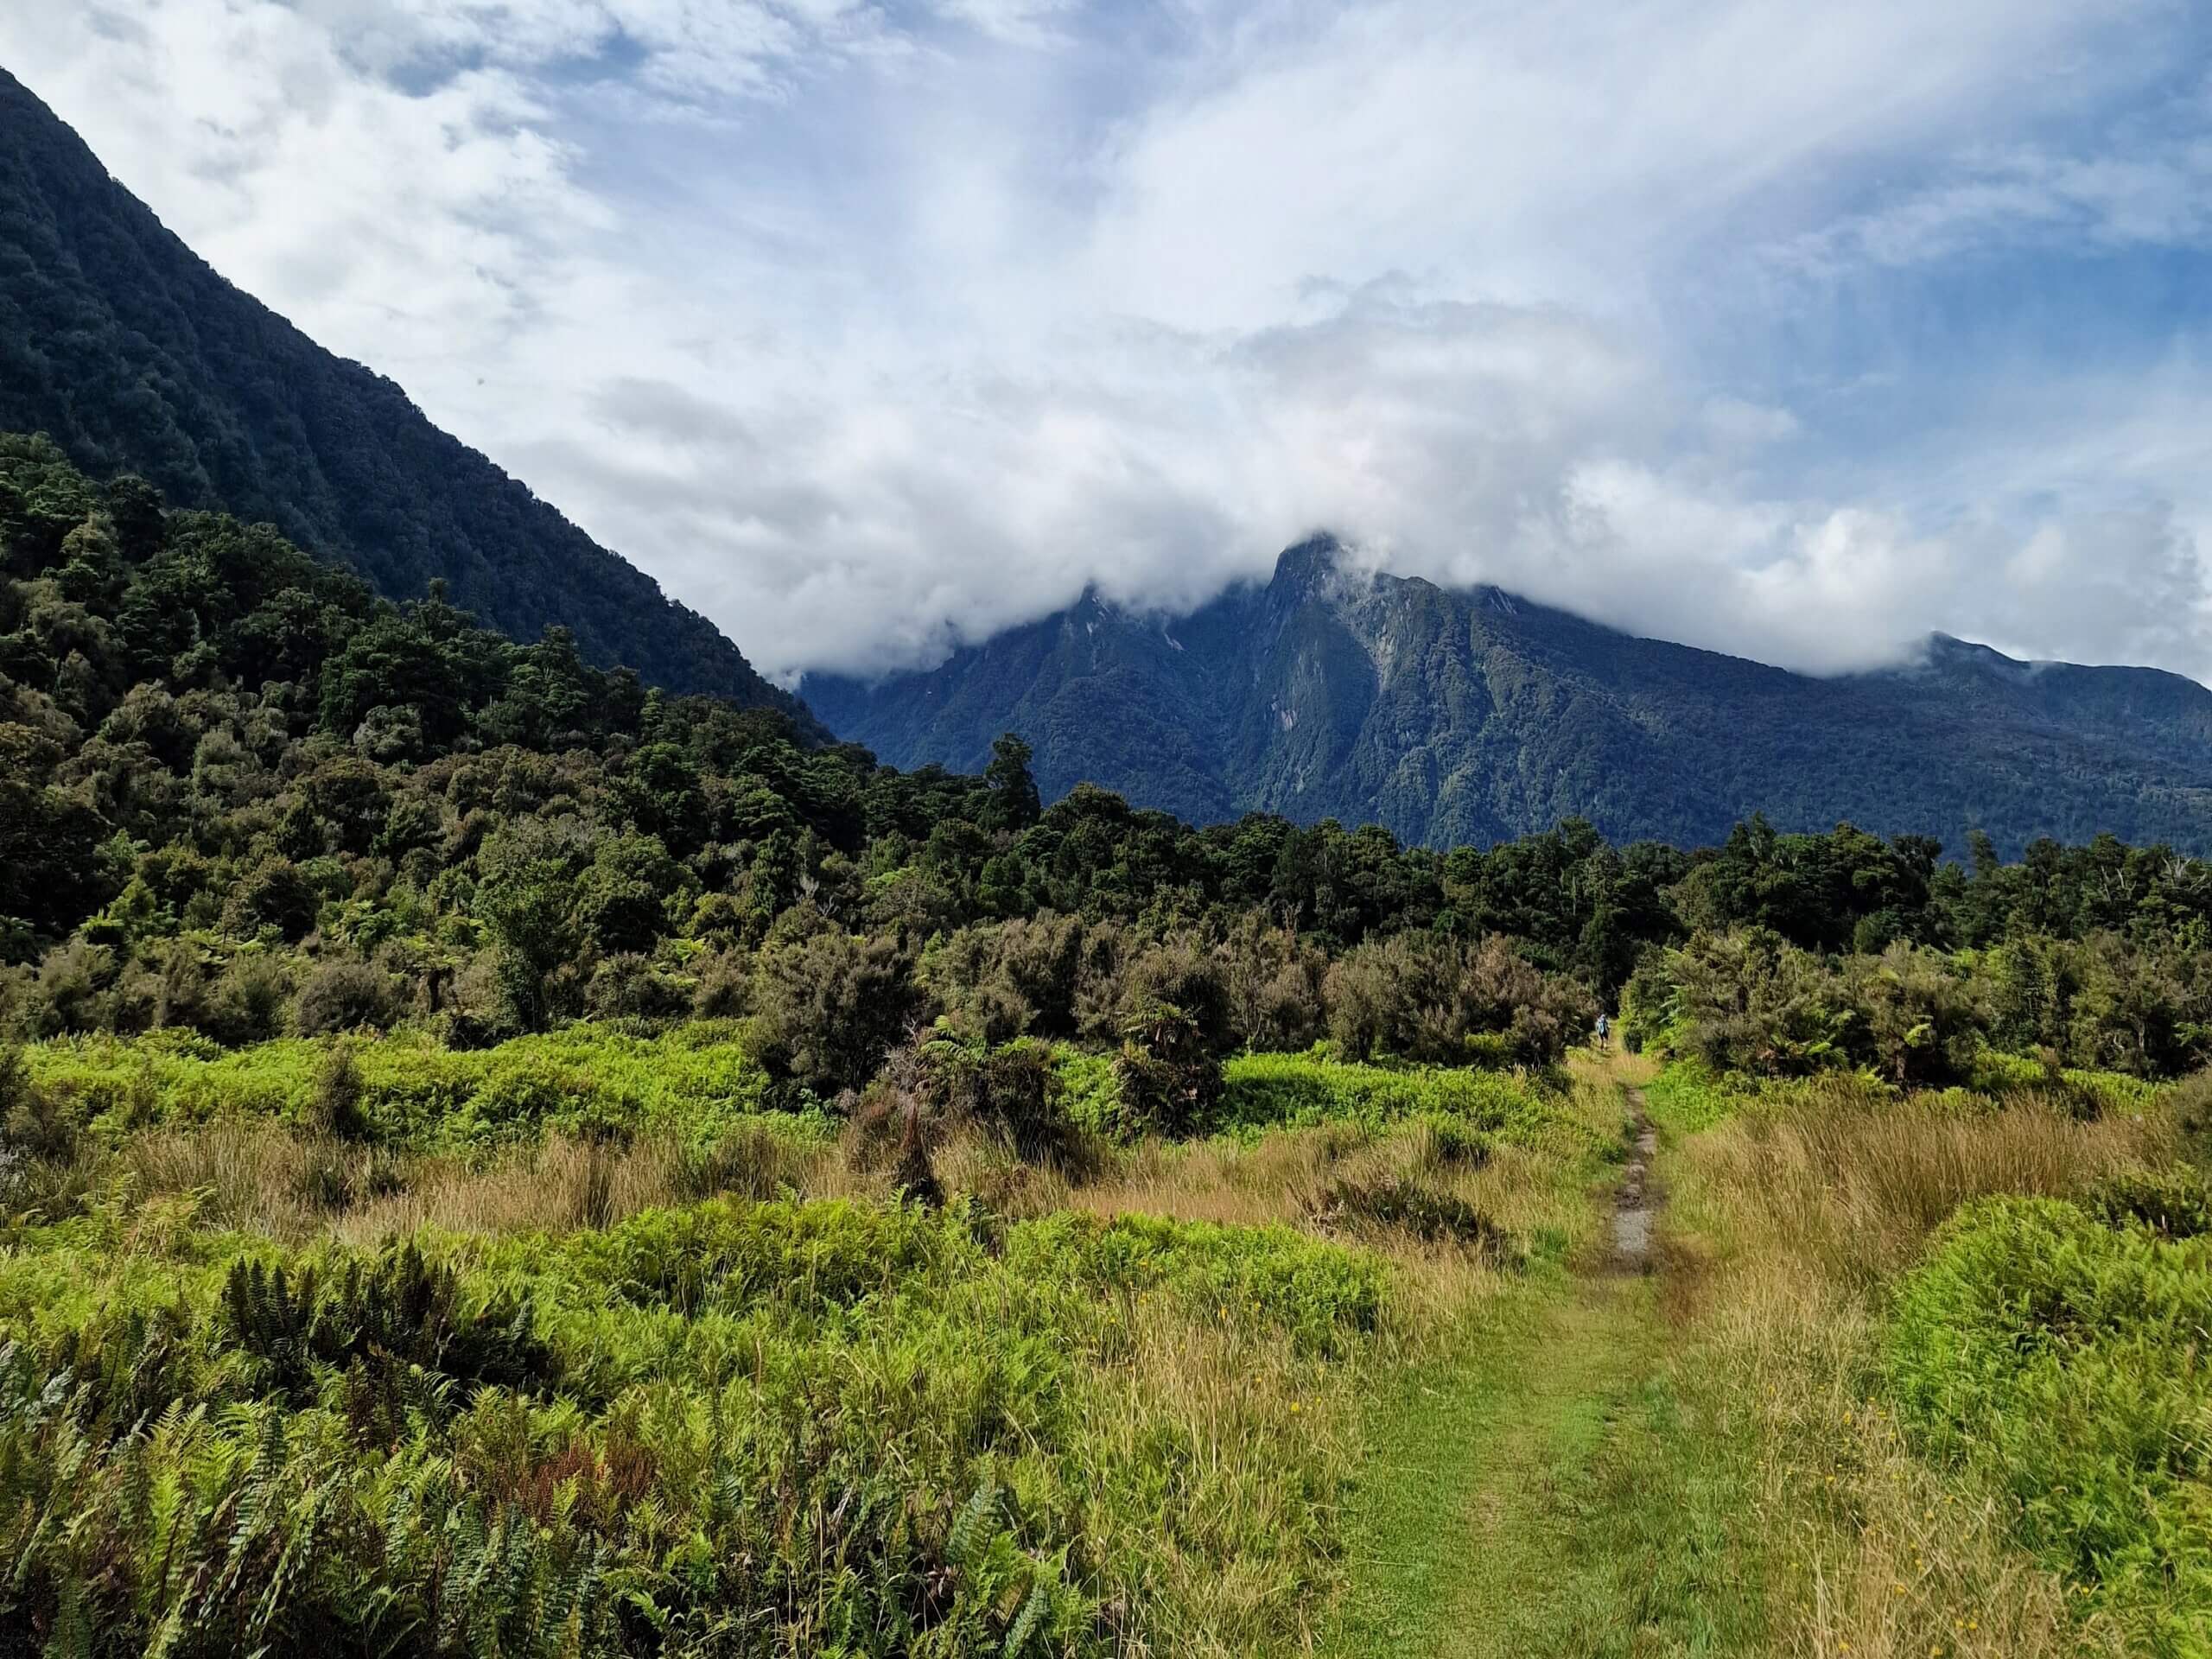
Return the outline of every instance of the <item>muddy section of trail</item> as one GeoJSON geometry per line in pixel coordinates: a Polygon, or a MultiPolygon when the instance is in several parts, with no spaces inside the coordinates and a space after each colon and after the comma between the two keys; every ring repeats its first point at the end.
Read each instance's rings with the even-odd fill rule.
{"type": "Polygon", "coordinates": [[[1653,1232],[1657,1203],[1651,1188],[1650,1169],[1658,1147],[1658,1138],[1641,1090],[1631,1088],[1626,1092],[1633,1116],[1635,1139],[1630,1163],[1617,1190],[1611,1221],[1615,1264],[1622,1270],[1643,1274],[1651,1271],[1653,1232]]]}

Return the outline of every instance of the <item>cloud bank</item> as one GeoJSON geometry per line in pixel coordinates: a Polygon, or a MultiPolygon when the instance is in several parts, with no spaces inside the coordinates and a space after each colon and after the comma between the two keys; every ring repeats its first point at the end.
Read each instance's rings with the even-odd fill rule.
{"type": "Polygon", "coordinates": [[[1065,604],[1090,582],[1129,604],[1187,609],[1320,527],[1398,573],[1505,587],[1640,632],[1823,672],[1897,661],[1937,629],[2031,655],[2151,663],[2212,679],[2212,29],[2177,0],[1870,0],[1846,9],[1708,0],[1508,8],[1437,0],[1097,5],[1081,0],[60,0],[0,14],[0,58],[79,130],[119,177],[226,275],[328,344],[397,378],[429,412],[723,626],[764,671],[888,671],[1065,604]]]}

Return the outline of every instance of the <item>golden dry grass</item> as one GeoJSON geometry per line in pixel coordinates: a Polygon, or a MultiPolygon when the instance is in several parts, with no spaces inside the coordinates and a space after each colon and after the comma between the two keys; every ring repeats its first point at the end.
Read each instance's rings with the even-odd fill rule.
{"type": "Polygon", "coordinates": [[[323,1233],[352,1243],[372,1243],[425,1226],[467,1232],[561,1231],[608,1225],[652,1206],[689,1202],[724,1192],[765,1197],[786,1189],[813,1194],[855,1190],[865,1183],[848,1174],[834,1152],[760,1134],[735,1137],[706,1154],[692,1151],[673,1138],[646,1136],[623,1147],[560,1136],[483,1159],[390,1152],[296,1132],[266,1121],[235,1119],[188,1129],[148,1131],[134,1137],[113,1157],[111,1175],[143,1198],[196,1194],[198,1212],[208,1224],[257,1230],[291,1242],[323,1233]]]}
{"type": "Polygon", "coordinates": [[[1743,1116],[1695,1138],[1694,1201],[1704,1198],[1700,1224],[1735,1235],[1726,1241],[1741,1252],[1809,1258],[1805,1269],[1859,1287],[1878,1284],[1918,1258],[1930,1233],[1963,1203],[1993,1193],[2063,1197],[2120,1166],[2168,1160],[2174,1146],[2171,1120],[2162,1114],[2083,1123],[2038,1103],[1969,1116],[1913,1101],[1873,1105],[1856,1093],[1839,1090],[1832,1100],[1820,1096],[1783,1114],[1743,1116]]]}
{"type": "Polygon", "coordinates": [[[1683,1369],[1724,1409],[1748,1414],[1761,1446],[1755,1507],[1777,1569],[1772,1598],[1777,1653],[1873,1659],[2054,1659],[2123,1651],[2111,1629],[2069,1612],[2063,1582],[2011,1543],[1998,1499],[1957,1484],[1912,1457],[1878,1394],[1884,1285],[1919,1257],[1931,1232],[1962,1202],[1995,1193],[2069,1194],[2118,1166],[2164,1160],[2171,1132],[2159,1116],[2082,1123],[2032,1105],[1971,1117],[1906,1103],[1878,1109],[1840,1093],[1837,1099],[1727,1122],[1672,1149],[1674,1250],[1685,1281],[1676,1300],[1690,1341],[1683,1369]]]}

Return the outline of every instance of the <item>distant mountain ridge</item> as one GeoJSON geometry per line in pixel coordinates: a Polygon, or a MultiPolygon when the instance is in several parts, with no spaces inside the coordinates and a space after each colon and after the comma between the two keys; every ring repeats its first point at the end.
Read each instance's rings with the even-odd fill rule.
{"type": "Polygon", "coordinates": [[[1878,832],[1933,834],[1956,849],[1978,828],[2011,854],[2041,834],[2079,842],[2101,832],[2212,853],[2212,690],[2158,670],[2023,664],[1987,648],[1937,637],[1919,666],[1824,679],[1625,633],[1490,588],[1450,592],[1421,580],[1348,573],[1325,537],[1287,550],[1269,582],[1236,587],[1190,616],[1169,622],[1132,613],[1088,594],[1070,609],[956,652],[938,667],[876,682],[809,676],[799,690],[831,729],[896,766],[981,766],[993,737],[1010,728],[1032,743],[1039,784],[1050,798],[1087,779],[1201,823],[1263,810],[1301,820],[1381,821],[1405,841],[1487,843],[1584,816],[1611,837],[1710,844],[1755,810],[1785,828],[1827,828],[1845,818],[1878,832]]]}
{"type": "Polygon", "coordinates": [[[89,473],[142,473],[176,506],[219,507],[245,519],[266,519],[308,551],[348,562],[388,598],[419,598],[434,577],[488,625],[527,643],[556,623],[570,628],[588,659],[636,668],[648,683],[783,709],[810,735],[823,734],[797,701],[761,677],[709,620],[665,597],[652,579],[598,544],[522,483],[430,423],[395,383],[323,348],[213,270],[116,181],[72,130],[4,70],[0,70],[0,430],[45,431],[89,473]]]}

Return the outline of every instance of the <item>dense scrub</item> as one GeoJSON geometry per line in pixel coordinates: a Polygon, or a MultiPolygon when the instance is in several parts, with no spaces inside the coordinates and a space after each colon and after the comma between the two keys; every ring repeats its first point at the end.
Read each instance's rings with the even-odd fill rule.
{"type": "Polygon", "coordinates": [[[1860,1069],[1901,1085],[1979,1084],[2005,1068],[2005,1056],[2037,1062],[2055,1083],[2066,1070],[2113,1071],[2146,1079],[2177,1076],[2212,1060],[2212,957],[2195,925],[2170,934],[2156,927],[2077,941],[2023,936],[1980,950],[1951,952],[1895,942],[1878,954],[1827,957],[1760,928],[1695,932],[1683,944],[1652,952],[1625,989],[1625,1027],[1632,1041],[1694,1057],[1714,1071],[1777,1077],[1860,1069]]]}
{"type": "Polygon", "coordinates": [[[2079,1582],[2094,1586],[2101,1607],[2133,1631],[2138,1652],[2191,1655],[2212,1643],[2212,1537],[2202,1524],[2212,1501],[2205,1424],[2212,1419],[2212,1383],[2203,1348],[2212,1321],[2212,1245],[2199,1235],[2211,1189],[2193,1171],[2161,1179],[2138,1172],[2112,1177],[2078,1204],[2053,1199],[1991,1199],[1962,1211],[1902,1287],[1890,1350],[1891,1371],[1906,1414],[1931,1456],[1969,1463],[2016,1508],[2018,1534],[2079,1582]]]}
{"type": "Polygon", "coordinates": [[[234,1054],[155,1038],[38,1045],[11,1065],[8,1221],[0,1239],[0,1651],[385,1650],[543,1654],[1275,1652],[1299,1645],[1334,1585],[1357,1384],[1395,1347],[1427,1340],[1413,1306],[1456,1306],[1470,1274],[1506,1276],[1588,1226],[1580,1188],[1604,1151],[1611,1091],[1474,1070],[1387,1071],[1290,1055],[1231,1061],[1224,1095],[1244,1102],[1238,1136],[1098,1150],[1078,1166],[1039,1155],[980,1103],[1020,1088],[995,1062],[1052,1070],[1053,1051],[1022,1042],[991,1051],[940,1038],[887,1069],[884,1087],[925,1089],[944,1118],[938,1208],[899,1199],[895,1173],[864,1168],[859,1116],[833,1147],[823,1125],[727,1112],[761,1077],[721,1027],[644,1039],[586,1028],[459,1055],[416,1043],[281,1042],[234,1054]],[[483,1121],[476,1096],[537,1073],[560,1077],[569,1106],[488,1141],[440,1126],[483,1121]],[[140,1106],[71,1118],[54,1105],[137,1091],[140,1106]]]}
{"type": "Polygon", "coordinates": [[[646,691],[633,675],[592,668],[558,628],[527,645],[486,632],[436,591],[398,607],[259,528],[208,513],[167,512],[141,480],[92,483],[39,440],[0,442],[0,1015],[22,1036],[181,1028],[226,1045],[413,1022],[464,1048],[586,1016],[663,1025],[693,1014],[752,1019],[773,1080],[825,1100],[866,1085],[908,1027],[941,1015],[966,1038],[1125,1043],[1134,1029],[1191,1030],[1198,1050],[1301,1049],[1325,1034],[1356,1058],[1547,1064],[1643,960],[1662,960],[1653,1018],[1713,1028],[1732,1061],[1789,1068],[1830,1055],[1932,1077],[1980,1036],[2003,1050],[2057,1046],[2072,1062],[2156,1074],[2190,1065],[2205,1052],[2202,939],[2212,921],[2212,873],[2158,849],[2037,844],[2014,866],[1977,842],[1967,869],[1923,838],[1777,835],[1756,821],[1707,852],[1606,845],[1583,823],[1484,850],[1403,849],[1382,830],[1256,817],[1198,830],[1091,788],[1042,808],[1022,745],[1008,739],[980,776],[892,772],[853,747],[814,747],[774,712],[646,691]],[[1705,992],[1758,1004],[1705,1019],[1705,992]]]}
{"type": "Polygon", "coordinates": [[[311,1647],[510,1653],[1105,1652],[1160,1614],[1159,1539],[1217,1563],[1245,1550],[1295,1560],[1317,1551],[1325,1459],[1293,1433],[1300,1382],[1375,1327],[1382,1285],[1374,1260],[1287,1232],[1070,1217],[1001,1227],[973,1211],[716,1202],[564,1239],[444,1240],[364,1255],[323,1249],[283,1256],[250,1237],[84,1222],[22,1234],[0,1264],[0,1548],[10,1561],[0,1623],[26,1650],[308,1651],[311,1647]],[[1243,1459],[1183,1464],[1173,1449],[1190,1432],[1162,1347],[1183,1348],[1196,1370],[1220,1363],[1273,1367],[1281,1386],[1239,1393],[1240,1433],[1268,1440],[1274,1468],[1243,1459]]]}
{"type": "Polygon", "coordinates": [[[22,1050],[22,1093],[9,1106],[37,1111],[48,1133],[79,1132],[113,1142],[134,1129],[204,1124],[221,1116],[264,1116],[306,1128],[327,1111],[334,1057],[345,1056],[353,1070],[356,1096],[345,1131],[349,1137],[393,1145],[465,1147],[554,1133],[620,1136],[664,1130],[708,1143],[761,1115],[768,1074],[726,1025],[705,1021],[649,1037],[588,1026],[517,1039],[486,1050],[451,1051],[417,1033],[367,1043],[287,1039],[232,1051],[188,1033],[164,1033],[131,1040],[105,1035],[49,1040],[22,1050]]]}

